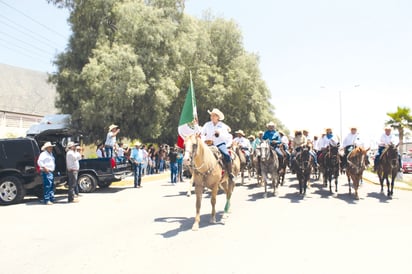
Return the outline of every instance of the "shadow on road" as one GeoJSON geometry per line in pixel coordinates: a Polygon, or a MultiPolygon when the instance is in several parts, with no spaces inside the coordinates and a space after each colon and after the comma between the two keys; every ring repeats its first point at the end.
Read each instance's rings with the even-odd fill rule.
{"type": "Polygon", "coordinates": [[[372,192],[367,194],[367,197],[375,198],[376,199],[380,201],[378,202],[385,203],[390,203],[388,202],[392,199],[390,198],[388,198],[384,193],[378,192],[372,192]]]}
{"type": "MultiPolygon", "coordinates": [[[[157,233],[157,235],[161,235],[164,238],[169,238],[177,236],[179,233],[191,230],[194,222],[194,217],[187,218],[183,217],[160,217],[154,219],[155,222],[168,223],[178,223],[179,227],[166,231],[162,233],[157,233]]],[[[219,225],[224,225],[222,221],[214,223],[210,223],[211,214],[204,214],[200,216],[199,230],[205,227],[219,225]]],[[[223,213],[218,211],[216,214],[216,220],[221,220],[223,213]]]]}

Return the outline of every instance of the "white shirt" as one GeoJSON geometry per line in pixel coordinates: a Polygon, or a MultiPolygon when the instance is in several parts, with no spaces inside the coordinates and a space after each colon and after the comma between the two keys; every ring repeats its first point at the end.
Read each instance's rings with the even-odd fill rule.
{"type": "Polygon", "coordinates": [[[44,168],[45,167],[52,172],[55,170],[55,159],[52,153],[50,153],[46,150],[40,153],[37,163],[40,168],[44,168]]]}
{"type": "Polygon", "coordinates": [[[339,140],[336,136],[332,136],[331,140],[330,138],[329,140],[326,135],[321,139],[320,145],[321,149],[328,147],[329,145],[333,146],[337,146],[338,142],[339,144],[339,140]]]}
{"type": "Polygon", "coordinates": [[[215,125],[214,125],[212,121],[210,121],[205,123],[202,129],[201,133],[201,137],[203,141],[208,140],[212,140],[214,145],[216,146],[222,143],[225,143],[228,148],[232,143],[232,140],[233,136],[229,133],[227,125],[220,121],[215,125]],[[216,138],[215,134],[217,130],[219,132],[219,136],[217,137],[216,138]]]}
{"type": "Polygon", "coordinates": [[[116,135],[112,134],[114,133],[110,131],[111,132],[108,132],[105,143],[106,146],[114,147],[114,146],[116,142],[116,135]]]}
{"type": "Polygon", "coordinates": [[[78,171],[79,169],[79,161],[81,158],[80,152],[79,154],[71,149],[67,152],[66,157],[66,162],[67,170],[70,171],[78,171]]]}
{"type": "Polygon", "coordinates": [[[251,150],[251,145],[249,140],[242,136],[241,137],[237,137],[233,139],[233,141],[238,143],[239,144],[241,148],[245,148],[251,150]]]}
{"type": "Polygon", "coordinates": [[[349,133],[345,138],[343,141],[343,147],[352,146],[350,145],[360,146],[364,146],[364,144],[361,140],[359,134],[360,133],[354,133],[356,134],[349,133]]]}
{"type": "Polygon", "coordinates": [[[385,146],[391,144],[391,143],[397,145],[399,141],[395,136],[391,134],[390,135],[386,135],[385,132],[381,137],[379,142],[379,146],[385,146]]]}

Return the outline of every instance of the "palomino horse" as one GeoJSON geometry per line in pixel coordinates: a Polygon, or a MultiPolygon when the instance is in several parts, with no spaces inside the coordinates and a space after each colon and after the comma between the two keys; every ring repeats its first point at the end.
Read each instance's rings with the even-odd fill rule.
{"type": "Polygon", "coordinates": [[[299,182],[299,193],[305,195],[306,191],[307,185],[310,179],[310,175],[312,170],[312,166],[314,165],[312,156],[310,154],[310,147],[306,146],[302,146],[300,151],[296,154],[296,157],[294,163],[294,169],[296,172],[297,178],[299,182]]]}
{"type": "Polygon", "coordinates": [[[251,179],[251,166],[250,161],[248,164],[245,153],[237,143],[233,143],[232,146],[233,149],[239,158],[240,162],[240,170],[241,180],[241,184],[244,184],[244,180],[245,172],[246,170],[248,173],[249,182],[251,179]]]}
{"type": "Polygon", "coordinates": [[[278,158],[276,152],[272,148],[268,141],[263,141],[260,146],[256,148],[257,153],[260,157],[260,164],[261,172],[265,190],[264,197],[265,199],[267,196],[267,182],[269,179],[269,175],[270,175],[272,182],[273,194],[276,195],[276,189],[279,184],[279,176],[278,172],[279,164],[278,158]]]}
{"type": "MultiPolygon", "coordinates": [[[[217,194],[220,186],[223,188],[226,194],[226,203],[224,211],[225,215],[229,213],[231,196],[235,185],[233,180],[226,172],[222,177],[222,167],[218,159],[214,155],[211,149],[196,135],[190,135],[185,140],[185,149],[184,162],[192,161],[191,162],[192,177],[195,185],[196,203],[196,215],[192,230],[198,230],[199,228],[201,203],[204,187],[211,189],[211,206],[212,204],[211,220],[212,224],[216,222],[216,212],[215,207],[217,194]]],[[[235,156],[232,166],[232,173],[236,176],[239,172],[239,166],[240,166],[238,158],[235,156]]]]}
{"type": "Polygon", "coordinates": [[[338,190],[338,178],[340,171],[340,163],[341,161],[339,151],[339,147],[337,146],[328,146],[324,152],[322,153],[324,154],[320,162],[323,174],[323,180],[324,186],[327,186],[329,182],[329,189],[332,194],[332,181],[334,178],[335,184],[335,192],[339,191],[338,190]]]}
{"type": "Polygon", "coordinates": [[[381,192],[383,192],[383,183],[386,178],[387,185],[387,196],[390,197],[393,195],[394,182],[397,174],[399,170],[398,149],[397,151],[398,145],[391,144],[385,148],[380,156],[377,172],[379,177],[381,188],[381,192]],[[391,182],[389,182],[389,176],[391,176],[391,182]]]}
{"type": "Polygon", "coordinates": [[[355,199],[357,200],[359,199],[358,192],[359,185],[362,178],[363,171],[365,170],[366,166],[367,157],[367,153],[369,149],[365,150],[364,148],[360,147],[354,147],[352,151],[347,155],[347,160],[346,173],[348,180],[349,190],[349,194],[351,194],[351,185],[350,183],[352,179],[354,191],[355,199]]]}

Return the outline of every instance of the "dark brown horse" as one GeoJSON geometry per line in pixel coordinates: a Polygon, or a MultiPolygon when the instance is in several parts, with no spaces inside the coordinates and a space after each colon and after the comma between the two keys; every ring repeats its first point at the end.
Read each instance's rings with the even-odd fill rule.
{"type": "Polygon", "coordinates": [[[346,176],[347,174],[349,188],[349,192],[351,195],[351,182],[352,180],[354,191],[355,199],[357,200],[359,199],[358,192],[359,184],[362,179],[363,171],[365,170],[367,163],[367,153],[369,149],[365,150],[364,148],[360,147],[354,147],[352,151],[348,154],[347,159],[346,176]]]}
{"type": "MultiPolygon", "coordinates": [[[[216,222],[216,212],[215,207],[217,194],[220,186],[222,187],[226,194],[226,202],[223,219],[230,210],[230,200],[235,184],[233,179],[225,172],[222,178],[222,166],[219,161],[214,155],[212,151],[205,143],[201,141],[200,137],[196,135],[190,135],[185,140],[185,150],[184,161],[190,163],[192,174],[192,178],[195,185],[196,203],[196,215],[192,230],[198,230],[199,228],[201,203],[204,187],[211,189],[211,203],[212,207],[211,220],[212,224],[216,222]]],[[[232,171],[235,176],[239,173],[239,159],[234,154],[234,159],[232,165],[232,171]]]]}
{"type": "Polygon", "coordinates": [[[232,148],[236,153],[239,158],[240,162],[240,170],[241,180],[241,184],[244,184],[245,171],[246,172],[248,173],[249,182],[251,179],[251,164],[247,162],[246,156],[245,153],[237,143],[233,143],[232,146],[232,148]]]}
{"type": "Polygon", "coordinates": [[[313,165],[314,165],[312,156],[310,154],[310,147],[306,146],[303,146],[297,154],[296,153],[295,161],[293,161],[293,169],[295,170],[299,184],[299,193],[305,195],[306,193],[307,185],[310,179],[310,175],[312,170],[313,165]]]}
{"type": "Polygon", "coordinates": [[[278,158],[279,162],[279,166],[278,170],[279,178],[280,185],[283,186],[287,167],[288,165],[288,155],[284,149],[283,145],[280,145],[279,148],[282,154],[282,157],[278,158]]]}
{"type": "Polygon", "coordinates": [[[331,193],[333,193],[332,188],[332,180],[336,181],[335,182],[335,192],[339,191],[338,190],[338,178],[340,171],[341,156],[339,154],[339,147],[337,146],[330,146],[330,145],[321,153],[323,154],[320,159],[319,163],[323,174],[323,186],[327,186],[329,182],[329,189],[331,193]]]}
{"type": "Polygon", "coordinates": [[[387,185],[387,196],[390,197],[393,195],[394,182],[397,174],[400,168],[399,163],[398,149],[398,145],[391,144],[385,148],[380,156],[377,172],[379,177],[381,188],[381,192],[383,192],[383,183],[386,178],[387,185]],[[391,182],[389,182],[389,176],[391,176],[391,182]]]}

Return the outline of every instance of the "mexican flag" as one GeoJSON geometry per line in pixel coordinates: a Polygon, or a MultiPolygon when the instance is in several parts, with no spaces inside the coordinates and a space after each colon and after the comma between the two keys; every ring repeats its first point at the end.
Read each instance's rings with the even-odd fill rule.
{"type": "Polygon", "coordinates": [[[197,113],[196,102],[193,85],[191,74],[190,75],[190,85],[188,89],[183,107],[180,117],[178,129],[178,137],[177,144],[180,148],[184,148],[184,138],[196,132],[197,124],[197,113]]]}

